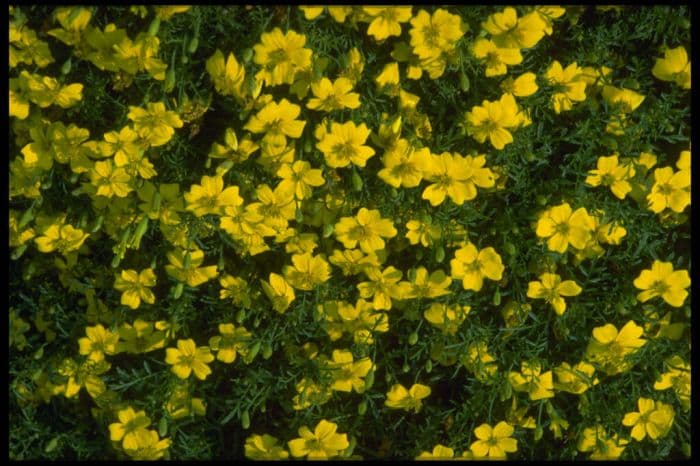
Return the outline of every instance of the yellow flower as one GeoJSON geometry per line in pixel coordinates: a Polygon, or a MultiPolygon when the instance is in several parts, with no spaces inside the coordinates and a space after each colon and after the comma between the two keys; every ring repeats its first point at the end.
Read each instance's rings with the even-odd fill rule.
{"type": "Polygon", "coordinates": [[[365,254],[361,249],[353,249],[349,250],[345,249],[342,251],[335,249],[329,258],[329,262],[340,268],[344,276],[357,274],[369,267],[379,267],[380,263],[378,258],[375,253],[365,254]]]}
{"type": "Polygon", "coordinates": [[[390,95],[394,95],[398,94],[398,88],[400,80],[399,68],[397,62],[392,62],[385,65],[380,74],[375,77],[375,81],[378,89],[387,88],[390,95]]]}
{"type": "Polygon", "coordinates": [[[411,282],[407,284],[406,290],[401,299],[433,298],[445,295],[451,293],[448,289],[453,280],[441,270],[437,270],[429,274],[426,268],[421,266],[417,268],[411,282]]]}
{"type": "Polygon", "coordinates": [[[293,266],[285,266],[283,270],[284,276],[288,283],[298,290],[311,290],[315,288],[320,284],[329,280],[331,271],[329,265],[322,256],[318,255],[314,256],[309,252],[302,254],[296,254],[292,255],[292,260],[293,266]]]}
{"type": "Polygon", "coordinates": [[[147,181],[137,191],[138,198],[143,202],[138,206],[142,212],[146,213],[149,218],[153,220],[158,220],[163,225],[175,225],[180,224],[180,218],[178,213],[184,209],[184,203],[179,191],[179,184],[175,183],[161,183],[157,189],[153,183],[147,181]]]}
{"type": "Polygon", "coordinates": [[[685,362],[680,356],[674,355],[665,362],[669,370],[663,373],[654,384],[653,388],[656,390],[664,390],[673,388],[682,405],[683,409],[687,411],[690,407],[691,381],[691,370],[690,363],[685,362]]]}
{"type": "Polygon", "coordinates": [[[249,122],[243,128],[253,133],[266,133],[266,137],[285,136],[296,139],[300,137],[304,128],[306,121],[296,120],[300,113],[301,109],[298,105],[290,103],[287,99],[283,99],[278,103],[273,101],[268,103],[247,121],[249,122]]]}
{"type": "Polygon", "coordinates": [[[140,306],[141,300],[150,304],[154,303],[155,297],[152,291],[147,289],[156,285],[156,277],[152,268],[148,268],[141,271],[140,273],[132,269],[126,270],[122,270],[120,276],[116,278],[114,288],[123,292],[121,298],[121,304],[129,306],[132,309],[136,309],[140,306]]]}
{"type": "Polygon", "coordinates": [[[490,246],[479,251],[473,243],[468,243],[455,251],[455,258],[450,261],[451,271],[452,278],[462,280],[463,289],[467,290],[480,291],[483,285],[483,279],[488,278],[496,281],[501,280],[503,272],[505,268],[502,263],[500,255],[490,246]]]}
{"type": "Polygon", "coordinates": [[[42,76],[34,74],[30,74],[24,70],[20,73],[20,82],[23,82],[27,91],[26,96],[28,100],[36,104],[42,109],[54,104],[59,106],[64,109],[72,107],[82,100],[83,85],[79,83],[75,83],[63,86],[54,78],[47,76],[42,76]]]}
{"type": "Polygon", "coordinates": [[[248,308],[251,306],[251,299],[249,291],[249,287],[247,281],[241,278],[226,274],[218,279],[222,288],[220,291],[220,299],[224,300],[229,299],[235,303],[243,307],[248,308]]]}
{"type": "Polygon", "coordinates": [[[520,49],[533,47],[544,35],[548,27],[539,14],[535,12],[529,13],[519,19],[518,20],[516,10],[512,7],[506,7],[502,12],[493,14],[488,17],[486,21],[481,24],[482,28],[491,34],[493,40],[499,47],[516,48],[520,49]]]}
{"type": "Polygon", "coordinates": [[[636,175],[633,166],[618,165],[618,155],[614,154],[608,157],[599,157],[597,164],[597,169],[589,170],[589,174],[586,178],[585,182],[590,186],[609,186],[614,195],[620,199],[624,199],[628,193],[633,189],[628,180],[636,175]]]}
{"type": "Polygon", "coordinates": [[[669,208],[675,212],[680,213],[691,203],[691,199],[689,189],[691,182],[690,170],[680,170],[674,173],[672,167],[665,167],[654,170],[654,183],[650,193],[646,196],[649,203],[649,209],[658,214],[666,208],[669,208]]]}
{"type": "Polygon", "coordinates": [[[147,430],[140,430],[135,434],[133,448],[125,449],[125,453],[134,460],[154,460],[162,458],[171,443],[171,439],[159,439],[158,433],[154,430],[147,430]]]}
{"type": "Polygon", "coordinates": [[[655,297],[659,296],[663,298],[665,302],[675,307],[681,307],[689,294],[686,290],[690,285],[691,281],[687,270],[678,270],[674,271],[672,263],[655,260],[650,269],[643,270],[640,274],[634,281],[634,286],[642,291],[637,295],[637,299],[641,302],[645,302],[655,297]]]}
{"type": "Polygon", "coordinates": [[[100,145],[101,155],[106,156],[114,155],[126,160],[130,159],[134,154],[138,154],[142,148],[139,143],[139,134],[129,126],[124,126],[119,132],[115,131],[106,132],[103,136],[104,141],[100,145]]]}
{"type": "Polygon", "coordinates": [[[193,339],[187,339],[177,341],[177,348],[167,348],[165,362],[172,365],[171,370],[175,375],[181,379],[188,379],[193,371],[198,379],[203,380],[212,372],[207,364],[213,361],[214,357],[211,353],[210,348],[206,346],[197,347],[193,339]]]}
{"type": "Polygon", "coordinates": [[[571,280],[562,281],[559,275],[551,273],[543,273],[540,277],[540,281],[532,281],[528,283],[527,297],[535,299],[542,299],[551,304],[557,315],[563,315],[566,309],[566,303],[561,296],[576,296],[581,293],[582,289],[575,281],[571,280]]]}
{"type": "Polygon", "coordinates": [[[552,371],[541,373],[542,368],[540,362],[530,361],[521,361],[521,373],[511,371],[509,374],[509,382],[514,390],[528,393],[532,401],[554,397],[554,388],[552,375],[552,371]]]}
{"type": "Polygon", "coordinates": [[[430,150],[426,147],[417,149],[406,140],[402,138],[397,141],[390,149],[385,150],[381,160],[384,166],[378,173],[378,176],[388,184],[396,188],[402,187],[409,188],[415,187],[419,185],[424,173],[429,171],[431,166],[430,150]]]}
{"type": "Polygon", "coordinates": [[[428,59],[437,57],[444,52],[450,52],[454,49],[455,45],[468,29],[468,25],[464,23],[459,15],[450,14],[448,11],[442,8],[437,8],[431,16],[427,11],[421,10],[410,20],[411,28],[409,33],[411,37],[410,44],[413,49],[413,53],[421,59],[428,59]]]}
{"type": "Polygon", "coordinates": [[[430,324],[438,328],[444,333],[450,335],[454,335],[471,310],[471,306],[465,305],[453,304],[449,306],[443,303],[432,303],[429,308],[425,310],[423,316],[430,324]]]}
{"type": "Polygon", "coordinates": [[[260,149],[260,146],[252,141],[249,135],[246,134],[240,142],[232,128],[226,128],[224,135],[224,145],[213,143],[208,157],[227,159],[217,168],[216,175],[222,175],[230,169],[233,164],[243,162],[248,159],[251,154],[260,149]]]}
{"type": "Polygon", "coordinates": [[[260,435],[256,434],[247,437],[244,447],[246,458],[253,460],[278,460],[287,459],[289,454],[283,446],[278,444],[279,440],[276,438],[267,434],[260,435]]]}
{"type": "Polygon", "coordinates": [[[554,388],[559,391],[564,391],[575,394],[579,394],[583,393],[593,386],[599,383],[598,377],[594,377],[595,369],[592,365],[584,361],[582,361],[572,367],[567,362],[562,362],[559,366],[555,367],[553,371],[557,378],[557,382],[554,383],[554,388]]]}
{"type": "Polygon", "coordinates": [[[243,98],[241,90],[245,77],[245,68],[239,64],[233,53],[230,53],[225,61],[223,54],[218,48],[213,55],[206,61],[206,69],[214,83],[216,91],[223,95],[232,95],[238,98],[243,98]]]}
{"type": "Polygon", "coordinates": [[[154,103],[148,103],[145,109],[133,106],[129,106],[128,118],[133,121],[134,130],[152,146],[160,146],[168,143],[174,134],[174,128],[182,128],[183,122],[175,112],[166,110],[164,103],[159,101],[154,103]]]}
{"type": "Polygon", "coordinates": [[[502,82],[500,86],[503,91],[515,95],[513,96],[522,97],[529,96],[535,93],[539,89],[536,83],[536,75],[531,72],[526,72],[515,78],[509,77],[502,82]]]}
{"type": "Polygon", "coordinates": [[[116,167],[111,159],[96,162],[90,172],[91,184],[98,188],[95,194],[111,198],[115,195],[119,197],[125,197],[134,189],[131,184],[132,179],[124,168],[116,167]]]}
{"type": "Polygon", "coordinates": [[[389,310],[392,306],[392,298],[397,299],[403,299],[403,293],[402,288],[398,283],[402,276],[402,272],[394,267],[390,266],[381,271],[378,267],[368,267],[364,269],[364,273],[366,274],[370,281],[357,283],[357,287],[360,293],[360,297],[367,299],[373,296],[373,305],[375,310],[389,310]]]}
{"type": "Polygon", "coordinates": [[[355,217],[342,217],[335,226],[334,230],[337,240],[342,242],[345,248],[351,249],[358,245],[365,253],[369,254],[385,248],[385,243],[383,238],[391,238],[396,236],[397,232],[391,220],[381,218],[381,213],[377,210],[371,210],[362,206],[355,217]]]}
{"type": "Polygon", "coordinates": [[[604,99],[612,109],[624,114],[630,113],[636,109],[646,98],[642,95],[629,89],[619,88],[608,85],[603,85],[602,95],[604,99]]]}
{"type": "Polygon", "coordinates": [[[488,348],[485,341],[477,341],[469,345],[465,353],[460,357],[460,361],[480,382],[489,384],[494,381],[494,377],[498,370],[495,358],[488,352],[488,348]]]}
{"type": "Polygon", "coordinates": [[[476,140],[482,144],[488,138],[492,146],[501,151],[505,146],[513,141],[512,134],[507,130],[518,127],[521,123],[518,107],[512,94],[504,94],[499,101],[492,101],[484,100],[481,106],[474,106],[470,111],[466,113],[467,132],[476,140]]]}
{"type": "Polygon", "coordinates": [[[167,21],[176,14],[180,14],[186,12],[190,10],[191,6],[185,5],[172,5],[168,6],[153,6],[156,17],[162,21],[167,21]]]}
{"type": "Polygon", "coordinates": [[[57,250],[64,255],[68,252],[78,250],[89,236],[89,234],[80,229],[74,228],[71,224],[64,225],[60,223],[53,223],[46,228],[39,237],[33,238],[38,250],[45,253],[57,250]]]}
{"type": "Polygon", "coordinates": [[[408,411],[413,410],[416,414],[422,409],[422,400],[430,395],[431,391],[430,387],[422,384],[414,384],[408,391],[402,384],[394,384],[392,386],[387,394],[387,398],[385,401],[385,405],[390,408],[401,409],[408,411]]]}
{"type": "Polygon", "coordinates": [[[311,84],[311,89],[315,98],[310,98],[306,105],[309,109],[329,112],[335,110],[340,110],[345,108],[352,109],[357,109],[360,105],[360,94],[352,92],[353,82],[346,78],[341,77],[336,79],[332,84],[328,78],[324,78],[311,84]]]}
{"type": "Polygon", "coordinates": [[[230,186],[224,189],[224,182],[222,176],[217,175],[212,177],[204,175],[201,179],[201,185],[192,185],[189,192],[183,195],[187,203],[186,209],[191,211],[198,217],[208,214],[223,215],[227,207],[232,206],[236,207],[243,204],[243,200],[240,196],[238,186],[230,186]]]}
{"type": "Polygon", "coordinates": [[[283,179],[277,186],[278,189],[292,191],[296,199],[301,200],[311,197],[312,192],[311,187],[315,187],[322,186],[325,182],[321,169],[312,169],[308,161],[297,160],[292,164],[283,164],[277,171],[277,176],[283,179]]]}
{"type": "Polygon", "coordinates": [[[263,67],[256,75],[256,79],[264,81],[266,86],[273,86],[283,84],[293,84],[296,72],[311,67],[312,50],[304,47],[307,37],[292,30],[288,30],[284,35],[280,28],[276,27],[271,32],[261,34],[259,43],[253,47],[255,53],[253,62],[263,67]]]}
{"type": "Polygon", "coordinates": [[[567,249],[569,244],[578,249],[584,249],[589,241],[591,234],[595,229],[595,222],[583,206],[572,213],[571,206],[565,202],[557,206],[554,206],[542,213],[537,223],[536,230],[537,236],[541,238],[548,238],[547,245],[549,250],[558,252],[563,254],[567,249]]]}
{"type": "Polygon", "coordinates": [[[591,454],[589,458],[593,460],[611,460],[618,459],[625,449],[629,441],[619,438],[617,434],[609,435],[602,426],[598,425],[597,426],[583,429],[577,445],[577,449],[582,452],[590,452],[591,454]]]}
{"type": "Polygon", "coordinates": [[[434,460],[449,459],[454,458],[454,449],[438,444],[433,448],[432,452],[424,451],[419,454],[415,459],[418,460],[434,460]]]}
{"type": "Polygon", "coordinates": [[[625,371],[631,368],[632,364],[626,356],[635,353],[641,347],[648,343],[646,339],[640,338],[643,333],[643,328],[637,325],[634,321],[630,320],[618,331],[614,325],[608,323],[603,326],[594,328],[592,332],[593,339],[589,342],[585,355],[587,360],[599,366],[602,371],[609,375],[614,375],[625,371]]]}
{"type": "Polygon", "coordinates": [[[632,412],[626,413],[621,424],[632,428],[631,433],[631,437],[638,441],[642,441],[647,435],[653,440],[664,437],[669,431],[673,423],[675,413],[672,406],[661,402],[646,398],[640,397],[638,401],[639,412],[632,412]]]}
{"type": "Polygon", "coordinates": [[[301,438],[294,439],[288,442],[288,445],[291,455],[296,458],[305,457],[312,460],[331,458],[337,456],[339,452],[349,447],[349,443],[347,439],[347,434],[337,434],[337,424],[322,419],[317,425],[312,433],[307,426],[300,427],[298,433],[301,438]]]}
{"type": "Polygon", "coordinates": [[[117,345],[119,338],[119,334],[106,329],[100,324],[93,327],[86,327],[86,333],[87,337],[80,338],[78,341],[81,355],[86,355],[90,361],[100,361],[104,360],[105,355],[112,355],[116,353],[117,345]]]}
{"type": "Polygon", "coordinates": [[[586,90],[586,82],[580,78],[581,71],[575,62],[563,69],[561,64],[555,60],[546,71],[545,78],[558,90],[552,96],[552,102],[555,113],[571,110],[574,102],[580,102],[586,99],[585,88],[586,90]]]}
{"type": "Polygon", "coordinates": [[[363,12],[370,16],[372,19],[366,34],[373,36],[377,41],[381,41],[391,36],[401,36],[401,27],[400,23],[408,22],[411,18],[412,14],[412,6],[406,6],[372,7],[364,6],[362,8],[363,12]]]}
{"type": "Polygon", "coordinates": [[[68,377],[63,393],[66,398],[71,398],[77,395],[82,387],[85,387],[90,396],[94,398],[105,392],[106,388],[104,381],[99,377],[110,369],[111,365],[105,359],[98,361],[87,359],[79,365],[71,359],[65,359],[60,365],[58,370],[59,374],[68,377]]]}
{"type": "Polygon", "coordinates": [[[296,207],[294,200],[294,193],[286,189],[281,189],[278,185],[273,191],[267,184],[257,186],[256,195],[258,201],[248,205],[246,210],[260,217],[269,232],[263,234],[267,236],[283,232],[288,227],[288,221],[295,217],[296,207]]]}
{"type": "Polygon", "coordinates": [[[194,415],[203,416],[206,414],[206,406],[201,398],[193,397],[190,391],[188,382],[180,383],[174,387],[167,401],[164,406],[169,416],[175,420],[180,419],[194,415]]]}
{"type": "Polygon", "coordinates": [[[350,392],[353,390],[357,393],[364,393],[365,389],[365,380],[363,379],[374,367],[374,365],[369,357],[365,357],[353,362],[353,356],[351,351],[347,350],[334,350],[332,354],[332,361],[328,361],[328,367],[332,372],[333,382],[330,388],[337,391],[350,392]]]}
{"type": "Polygon", "coordinates": [[[441,237],[441,231],[439,227],[430,223],[430,221],[414,220],[409,220],[406,224],[407,232],[405,236],[409,241],[411,245],[415,245],[420,242],[424,247],[428,247],[434,243],[434,241],[441,237]]]}
{"type": "Polygon", "coordinates": [[[507,65],[515,65],[522,62],[522,56],[518,48],[499,48],[493,41],[483,38],[479,38],[473,44],[471,50],[475,58],[484,61],[486,66],[485,75],[487,77],[497,76],[507,74],[507,65]]]}
{"type": "Polygon", "coordinates": [[[364,123],[357,125],[351,121],[341,124],[333,122],[329,132],[325,133],[316,145],[319,150],[323,152],[326,162],[329,167],[336,168],[348,166],[351,163],[360,167],[364,167],[368,159],[374,155],[375,151],[371,147],[364,145],[370,133],[370,131],[364,123]]]}
{"type": "Polygon", "coordinates": [[[244,327],[240,325],[237,329],[233,324],[227,323],[220,323],[218,328],[221,335],[210,337],[209,342],[210,349],[217,352],[216,360],[229,364],[235,361],[237,353],[244,355],[248,352],[248,342],[252,339],[252,334],[244,327]]]}
{"type": "Polygon", "coordinates": [[[651,73],[657,78],[664,81],[673,81],[683,89],[691,89],[691,67],[686,50],[682,45],[672,49],[667,49],[664,53],[664,58],[657,58],[651,73]]]}
{"type": "Polygon", "coordinates": [[[190,287],[196,287],[208,281],[217,276],[217,267],[213,266],[199,267],[202,263],[204,259],[204,253],[200,250],[187,251],[182,249],[177,249],[166,254],[170,264],[165,266],[166,272],[172,277],[181,282],[187,283],[190,287]]]}
{"type": "Polygon", "coordinates": [[[470,445],[470,449],[475,457],[485,457],[497,459],[506,459],[506,453],[517,452],[517,440],[511,437],[514,431],[514,427],[504,421],[500,421],[495,427],[491,427],[489,424],[485,423],[475,428],[474,433],[478,440],[474,442],[470,445]]]}
{"type": "Polygon", "coordinates": [[[119,329],[119,337],[121,341],[117,343],[117,350],[120,352],[137,353],[146,353],[164,347],[165,343],[165,332],[159,330],[155,331],[153,322],[136,319],[133,324],[123,323],[119,329]]]}
{"type": "Polygon", "coordinates": [[[122,447],[125,449],[135,449],[138,445],[137,439],[139,431],[146,430],[151,423],[150,418],[146,416],[145,411],[135,411],[132,407],[128,407],[118,411],[118,416],[119,422],[113,423],[109,425],[110,439],[115,442],[122,441],[122,447]]]}
{"type": "Polygon", "coordinates": [[[281,276],[274,273],[270,273],[269,278],[269,283],[261,280],[261,284],[265,293],[272,302],[274,309],[279,313],[284,313],[291,303],[295,298],[294,288],[281,276]]]}

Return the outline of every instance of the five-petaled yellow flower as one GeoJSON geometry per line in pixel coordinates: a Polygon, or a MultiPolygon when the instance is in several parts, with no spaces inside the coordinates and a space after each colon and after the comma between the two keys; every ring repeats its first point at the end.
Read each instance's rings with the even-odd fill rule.
{"type": "Polygon", "coordinates": [[[377,210],[370,210],[362,206],[355,217],[342,217],[336,225],[334,230],[337,238],[347,249],[351,249],[359,244],[360,249],[368,254],[384,249],[385,245],[383,238],[393,238],[397,233],[391,220],[381,218],[381,213],[377,210]]]}
{"type": "Polygon", "coordinates": [[[485,423],[475,428],[474,433],[478,440],[469,445],[474,457],[484,458],[485,457],[497,459],[506,459],[506,453],[511,453],[517,451],[517,440],[511,437],[514,431],[514,427],[504,421],[500,421],[494,428],[485,423]]]}
{"type": "Polygon", "coordinates": [[[188,379],[193,372],[198,379],[203,380],[212,372],[207,364],[213,361],[214,357],[211,352],[208,346],[197,347],[193,339],[181,340],[177,341],[177,348],[167,348],[165,362],[172,365],[171,370],[175,375],[181,379],[188,379]]]}
{"type": "Polygon", "coordinates": [[[478,251],[474,244],[469,243],[455,251],[455,258],[450,261],[451,271],[452,278],[462,280],[463,289],[467,290],[480,291],[483,285],[484,278],[488,278],[496,281],[501,280],[503,272],[505,268],[502,263],[500,255],[491,246],[478,251]]]}
{"type": "Polygon", "coordinates": [[[324,132],[316,146],[323,153],[328,166],[334,168],[347,167],[350,163],[363,168],[366,164],[368,159],[375,154],[374,149],[364,144],[371,132],[364,123],[357,125],[351,121],[342,124],[333,122],[329,132],[324,132]]]}
{"type": "Polygon", "coordinates": [[[682,306],[688,295],[687,289],[691,283],[690,278],[687,270],[674,270],[671,262],[664,262],[655,260],[650,269],[643,270],[633,283],[636,288],[644,290],[637,294],[637,299],[641,302],[645,302],[653,298],[658,296],[662,297],[664,301],[672,306],[677,307],[682,306]]]}
{"type": "Polygon", "coordinates": [[[408,411],[412,410],[417,413],[422,409],[422,400],[430,395],[431,391],[430,387],[422,384],[415,384],[408,390],[401,384],[394,384],[387,394],[387,398],[385,401],[385,405],[390,408],[401,409],[408,411]]]}
{"type": "Polygon", "coordinates": [[[630,435],[634,439],[641,442],[647,435],[653,440],[663,437],[668,433],[673,423],[675,412],[672,406],[652,399],[641,397],[638,400],[639,412],[627,412],[622,420],[622,424],[632,428],[630,435]]]}
{"type": "Polygon", "coordinates": [[[140,306],[141,300],[152,305],[155,301],[155,297],[153,293],[149,288],[155,286],[156,282],[156,277],[152,268],[148,268],[138,272],[132,269],[123,270],[120,275],[115,279],[114,288],[122,292],[121,300],[121,304],[129,306],[132,309],[136,309],[140,306]]]}
{"type": "Polygon", "coordinates": [[[347,439],[347,434],[341,434],[337,433],[337,424],[327,421],[324,419],[318,423],[313,432],[306,426],[299,427],[298,434],[302,437],[288,441],[288,445],[291,455],[296,458],[300,458],[305,457],[312,460],[328,459],[337,456],[339,452],[349,447],[349,443],[347,439]]]}
{"type": "Polygon", "coordinates": [[[581,293],[582,289],[575,281],[571,280],[562,281],[559,275],[551,273],[543,273],[540,277],[540,281],[531,281],[528,285],[527,296],[536,299],[542,299],[551,304],[557,315],[563,315],[566,309],[566,303],[561,296],[575,296],[581,293]]]}

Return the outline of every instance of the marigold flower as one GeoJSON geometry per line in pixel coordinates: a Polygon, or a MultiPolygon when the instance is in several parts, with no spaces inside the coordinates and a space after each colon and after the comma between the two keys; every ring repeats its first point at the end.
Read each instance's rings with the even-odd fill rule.
{"type": "Polygon", "coordinates": [[[340,77],[333,82],[324,77],[320,80],[311,84],[311,89],[313,93],[314,97],[307,102],[307,108],[314,110],[329,112],[346,108],[355,109],[360,106],[360,94],[352,92],[353,82],[346,78],[340,77]]]}
{"type": "Polygon", "coordinates": [[[632,428],[631,433],[631,437],[638,441],[642,441],[647,435],[654,441],[667,435],[673,423],[675,413],[672,406],[652,399],[641,397],[638,400],[639,412],[632,412],[626,413],[621,424],[632,428]]]}
{"type": "Polygon", "coordinates": [[[183,195],[187,203],[186,208],[191,211],[198,217],[208,214],[223,215],[227,207],[232,206],[238,206],[242,205],[244,201],[240,196],[238,186],[230,186],[224,189],[224,182],[222,176],[217,175],[212,177],[204,175],[201,179],[201,185],[192,185],[189,192],[183,195]]]}
{"type": "Polygon", "coordinates": [[[96,194],[99,196],[105,196],[111,198],[112,196],[125,197],[134,189],[131,184],[132,178],[124,168],[116,167],[111,159],[96,162],[90,172],[91,183],[97,188],[96,194]]]}
{"type": "Polygon", "coordinates": [[[263,67],[256,75],[256,79],[264,81],[266,86],[273,86],[283,84],[293,84],[296,72],[311,67],[312,50],[304,47],[307,37],[290,29],[285,35],[277,26],[270,32],[261,34],[259,43],[253,46],[254,54],[253,62],[263,67]]]}
{"type": "Polygon", "coordinates": [[[595,327],[592,332],[593,339],[589,343],[585,353],[586,359],[600,366],[600,370],[609,375],[617,374],[625,371],[631,368],[632,364],[625,356],[635,353],[638,349],[648,343],[646,339],[640,338],[643,333],[643,328],[637,325],[634,321],[630,320],[618,331],[614,325],[609,323],[599,327],[595,327]]]}
{"type": "Polygon", "coordinates": [[[540,277],[540,281],[531,281],[528,285],[527,296],[536,299],[543,299],[552,305],[557,315],[563,315],[566,309],[566,303],[561,296],[576,296],[581,293],[582,289],[575,281],[571,280],[562,281],[559,275],[551,273],[543,273],[540,277]]]}
{"type": "Polygon", "coordinates": [[[651,73],[658,79],[665,81],[673,81],[683,89],[691,89],[691,67],[686,50],[682,45],[672,49],[670,48],[664,52],[664,58],[657,58],[651,73]]]}
{"type": "Polygon", "coordinates": [[[332,354],[332,361],[328,361],[328,367],[332,370],[333,382],[330,388],[337,391],[350,392],[353,390],[357,393],[364,393],[365,389],[365,382],[364,378],[375,366],[369,357],[364,357],[354,362],[352,352],[348,350],[334,350],[332,354]]]}
{"type": "Polygon", "coordinates": [[[595,369],[592,365],[584,361],[582,361],[572,367],[568,363],[563,362],[553,370],[557,380],[554,384],[554,388],[558,391],[564,391],[575,394],[579,394],[583,393],[593,386],[599,383],[598,377],[594,377],[595,369]]]}
{"type": "Polygon", "coordinates": [[[496,281],[501,280],[503,272],[505,268],[502,263],[500,255],[490,246],[479,251],[473,243],[468,243],[455,251],[455,258],[450,261],[451,271],[451,277],[462,281],[463,288],[466,290],[480,291],[483,285],[483,279],[488,278],[496,281]]]}
{"type": "Polygon", "coordinates": [[[684,410],[690,410],[691,380],[691,370],[690,363],[686,362],[680,356],[674,355],[666,361],[666,365],[669,371],[663,373],[654,384],[653,388],[656,390],[664,390],[673,388],[684,410]]]}
{"type": "Polygon", "coordinates": [[[373,36],[377,41],[381,41],[391,36],[401,36],[401,24],[410,21],[412,14],[412,6],[406,6],[372,7],[362,6],[363,11],[372,18],[371,22],[367,30],[367,34],[373,36]]]}
{"type": "Polygon", "coordinates": [[[134,130],[152,146],[160,146],[168,143],[174,134],[174,128],[182,128],[183,122],[175,112],[166,110],[164,103],[159,101],[154,103],[148,103],[145,109],[133,106],[129,106],[129,112],[126,116],[135,123],[133,123],[134,130]]]}
{"type": "Polygon", "coordinates": [[[639,275],[634,281],[634,286],[642,291],[637,295],[637,299],[641,302],[645,302],[655,297],[659,296],[663,298],[665,302],[675,307],[681,307],[689,294],[686,290],[691,284],[690,278],[687,270],[678,270],[674,271],[672,263],[655,260],[650,269],[644,270],[639,275]]]}
{"type": "Polygon", "coordinates": [[[417,149],[410,144],[407,140],[402,138],[397,141],[391,148],[386,149],[382,157],[382,162],[384,167],[376,174],[385,182],[395,188],[403,187],[410,188],[418,186],[425,173],[430,171],[431,163],[430,150],[426,148],[417,149]]]}
{"type": "Polygon", "coordinates": [[[546,71],[545,78],[552,84],[560,87],[562,91],[556,92],[552,95],[552,104],[556,114],[558,114],[564,111],[572,110],[573,102],[585,101],[586,97],[585,91],[586,87],[586,82],[580,78],[581,71],[575,62],[570,64],[564,69],[560,63],[555,60],[546,71]]]}
{"type": "Polygon", "coordinates": [[[454,449],[438,444],[433,448],[432,452],[424,451],[419,454],[415,459],[418,460],[430,460],[437,459],[435,460],[446,459],[450,459],[454,458],[454,449]]]}
{"type": "Polygon", "coordinates": [[[474,43],[471,50],[475,58],[485,61],[486,68],[485,75],[487,77],[497,76],[507,74],[507,65],[515,65],[522,62],[522,56],[519,49],[515,48],[499,48],[493,41],[483,38],[479,38],[474,43]]]}
{"type": "Polygon", "coordinates": [[[289,454],[283,445],[279,445],[279,440],[276,438],[267,434],[260,435],[254,434],[247,438],[244,447],[246,458],[254,460],[280,460],[289,458],[289,454]]]}
{"type": "Polygon", "coordinates": [[[86,355],[89,360],[98,361],[104,360],[105,354],[112,355],[116,353],[116,346],[119,339],[119,334],[106,329],[100,324],[95,325],[97,326],[89,327],[85,329],[87,337],[80,338],[78,341],[81,355],[86,355]]]}
{"type": "Polygon", "coordinates": [[[235,327],[230,323],[220,323],[218,328],[221,335],[214,336],[209,339],[209,345],[212,351],[217,351],[216,359],[222,362],[229,364],[234,362],[238,353],[245,355],[248,351],[248,342],[252,339],[252,335],[244,326],[235,327]]]}
{"type": "Polygon", "coordinates": [[[162,458],[168,448],[171,444],[171,439],[160,439],[158,433],[154,430],[143,430],[140,430],[135,433],[133,448],[125,449],[125,453],[134,460],[156,460],[162,458]]]}
{"type": "Polygon", "coordinates": [[[279,103],[273,101],[268,103],[254,115],[251,117],[243,128],[253,133],[265,133],[267,137],[271,137],[283,135],[295,139],[300,137],[306,123],[305,121],[295,119],[300,115],[301,109],[298,105],[291,103],[286,99],[282,99],[279,103]]]}
{"type": "Polygon", "coordinates": [[[206,346],[197,347],[193,339],[187,339],[177,341],[177,348],[167,348],[165,362],[172,365],[171,370],[175,375],[181,379],[188,379],[193,371],[198,379],[203,380],[212,372],[207,364],[213,361],[214,357],[211,353],[210,348],[206,346]]]}
{"type": "Polygon", "coordinates": [[[689,189],[691,182],[690,170],[680,170],[674,173],[672,167],[665,167],[654,170],[654,184],[647,198],[649,205],[649,209],[658,214],[666,208],[669,208],[675,212],[680,213],[691,203],[691,199],[689,189]]]}
{"type": "Polygon", "coordinates": [[[113,423],[109,425],[110,439],[117,442],[121,440],[123,449],[136,449],[138,446],[138,435],[139,431],[146,430],[151,423],[151,419],[146,415],[145,411],[136,411],[130,406],[125,409],[119,410],[118,415],[119,422],[113,423]]]}
{"type": "Polygon", "coordinates": [[[506,453],[511,453],[517,451],[517,440],[511,437],[514,431],[514,427],[504,421],[500,421],[495,427],[491,427],[489,424],[485,423],[475,428],[474,433],[478,440],[474,442],[470,445],[470,449],[475,457],[487,457],[497,459],[506,459],[506,453]]]}
{"type": "Polygon", "coordinates": [[[520,373],[512,371],[509,374],[509,382],[514,390],[529,393],[529,397],[532,401],[554,397],[554,388],[552,375],[552,371],[542,373],[542,368],[540,362],[530,361],[522,361],[520,373]]]}
{"type": "Polygon", "coordinates": [[[261,284],[265,293],[272,302],[274,309],[279,313],[283,313],[295,298],[294,288],[281,276],[274,273],[270,273],[269,278],[269,283],[265,281],[261,280],[261,284]]]}
{"type": "Polygon", "coordinates": [[[202,263],[204,259],[204,253],[200,250],[187,251],[183,249],[177,249],[166,254],[170,264],[165,265],[166,272],[172,277],[181,282],[185,282],[192,287],[198,286],[216,277],[218,272],[216,266],[199,267],[202,263]]]}
{"type": "Polygon", "coordinates": [[[156,282],[156,277],[152,268],[148,268],[138,272],[132,269],[122,271],[115,281],[114,288],[122,292],[121,300],[121,304],[129,306],[132,309],[136,309],[140,306],[141,300],[152,305],[155,301],[155,297],[153,293],[149,288],[155,286],[156,282]]]}
{"type": "Polygon", "coordinates": [[[552,207],[543,213],[540,217],[537,223],[536,232],[537,236],[543,238],[548,238],[547,245],[549,250],[561,253],[566,252],[569,244],[578,249],[584,249],[590,238],[591,232],[595,230],[595,223],[592,217],[588,213],[585,208],[581,207],[572,213],[571,206],[565,202],[557,206],[552,207]]]}
{"type": "Polygon", "coordinates": [[[620,439],[617,434],[609,435],[602,426],[598,426],[586,428],[582,432],[577,445],[578,450],[582,452],[590,452],[591,454],[589,458],[593,460],[613,460],[618,459],[625,449],[629,441],[624,439],[620,439]]]}
{"type": "Polygon", "coordinates": [[[371,147],[364,145],[370,133],[370,131],[364,123],[357,125],[351,121],[341,124],[332,122],[330,132],[324,134],[315,146],[324,154],[327,165],[333,168],[345,167],[352,163],[360,167],[364,167],[368,159],[374,155],[375,151],[371,147]]]}
{"type": "Polygon", "coordinates": [[[387,398],[385,401],[385,405],[390,408],[401,409],[408,411],[413,410],[416,414],[422,409],[422,400],[423,399],[430,395],[431,391],[430,387],[422,384],[414,384],[408,391],[402,384],[394,384],[392,386],[387,394],[387,398]]]}
{"type": "Polygon", "coordinates": [[[474,106],[465,116],[467,124],[467,132],[476,140],[481,143],[485,142],[487,138],[495,149],[502,150],[505,146],[513,141],[512,134],[507,130],[518,127],[521,123],[518,107],[512,94],[504,94],[499,101],[492,101],[484,100],[481,106],[474,106]]]}
{"type": "Polygon", "coordinates": [[[287,442],[291,455],[296,458],[305,457],[309,459],[327,459],[337,456],[340,451],[349,447],[349,443],[346,434],[340,434],[336,433],[338,425],[322,419],[315,428],[313,433],[306,425],[299,428],[298,433],[301,437],[287,442]]]}

